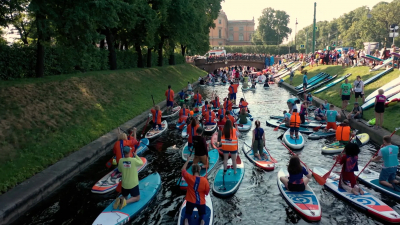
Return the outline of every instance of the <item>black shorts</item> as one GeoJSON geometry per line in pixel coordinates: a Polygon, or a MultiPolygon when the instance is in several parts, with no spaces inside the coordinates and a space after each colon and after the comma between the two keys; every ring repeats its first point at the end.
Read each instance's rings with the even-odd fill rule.
{"type": "Polygon", "coordinates": [[[303,83],[303,86],[306,90],[307,88],[307,83],[303,83]]]}
{"type": "Polygon", "coordinates": [[[206,208],[205,204],[203,205],[192,203],[187,201],[186,203],[186,207],[185,214],[187,216],[191,216],[195,207],[197,208],[198,212],[200,217],[202,218],[203,214],[204,216],[206,212],[206,208]]]}
{"type": "Polygon", "coordinates": [[[355,98],[362,98],[364,94],[361,92],[355,92],[355,98]]]}
{"type": "Polygon", "coordinates": [[[305,185],[303,184],[296,184],[288,183],[288,187],[289,191],[300,192],[306,191],[305,190],[305,185]]]}
{"type": "Polygon", "coordinates": [[[127,198],[130,193],[131,197],[136,197],[140,195],[139,185],[135,186],[134,188],[130,189],[124,189],[122,186],[122,191],[121,193],[123,197],[127,199],[127,198]]]}
{"type": "Polygon", "coordinates": [[[342,99],[343,101],[346,100],[350,100],[350,95],[342,95],[342,99]]]}
{"type": "Polygon", "coordinates": [[[377,102],[375,106],[375,112],[378,113],[384,113],[385,109],[385,106],[383,102],[377,102]]]}

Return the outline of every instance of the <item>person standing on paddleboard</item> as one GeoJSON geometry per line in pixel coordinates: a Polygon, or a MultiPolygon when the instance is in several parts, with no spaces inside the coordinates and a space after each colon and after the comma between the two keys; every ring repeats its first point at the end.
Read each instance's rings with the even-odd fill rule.
{"type": "Polygon", "coordinates": [[[203,168],[208,168],[208,149],[207,144],[205,139],[202,135],[203,132],[203,128],[202,127],[198,127],[196,130],[196,134],[193,138],[193,147],[195,151],[194,154],[193,165],[197,165],[199,161],[202,162],[203,166],[203,168]]]}
{"type": "Polygon", "coordinates": [[[200,171],[201,169],[199,165],[195,164],[192,165],[192,175],[188,173],[186,169],[190,160],[188,155],[188,158],[181,170],[182,176],[185,180],[188,185],[186,196],[185,199],[186,201],[185,221],[185,225],[189,225],[188,220],[192,215],[194,208],[198,208],[197,209],[199,215],[200,225],[204,225],[204,221],[203,217],[206,213],[206,203],[205,196],[209,194],[210,187],[208,181],[206,177],[200,177],[200,171]]]}
{"type": "Polygon", "coordinates": [[[239,84],[235,84],[232,82],[231,81],[229,88],[228,87],[229,93],[229,99],[234,102],[235,106],[236,104],[236,95],[239,84]]]}
{"type": "Polygon", "coordinates": [[[339,180],[339,186],[347,191],[357,195],[361,194],[362,196],[365,192],[357,185],[356,176],[354,175],[354,171],[358,171],[358,155],[360,152],[359,146],[357,144],[353,143],[349,143],[345,146],[344,150],[344,154],[338,156],[338,160],[339,164],[343,165],[342,168],[339,180]]]}
{"type": "Polygon", "coordinates": [[[290,120],[291,114],[289,113],[285,110],[284,109],[283,114],[284,115],[283,122],[284,122],[286,127],[290,127],[290,120]]]}
{"type": "Polygon", "coordinates": [[[383,117],[385,109],[386,96],[382,95],[384,94],[384,90],[383,89],[379,89],[378,93],[380,94],[375,97],[375,113],[376,123],[374,129],[378,129],[382,128],[383,122],[383,117]]]}
{"type": "Polygon", "coordinates": [[[165,93],[167,104],[167,112],[170,113],[171,113],[171,111],[174,105],[174,92],[171,88],[171,85],[168,85],[168,88],[165,93]]]}
{"type": "Polygon", "coordinates": [[[265,134],[263,128],[260,127],[260,121],[256,120],[255,123],[256,128],[253,130],[252,135],[252,148],[254,156],[258,158],[260,160],[262,160],[261,156],[261,154],[264,159],[268,159],[268,155],[264,153],[265,139],[265,134]]]}
{"type": "Polygon", "coordinates": [[[129,146],[132,148],[132,152],[134,152],[137,147],[139,146],[139,142],[137,140],[137,128],[135,127],[130,129],[126,132],[128,132],[127,139],[129,142],[129,146]]]}
{"type": "Polygon", "coordinates": [[[204,124],[207,125],[213,125],[217,124],[215,122],[216,116],[214,112],[212,110],[210,105],[208,105],[208,111],[204,114],[205,122],[204,124]]]}
{"type": "Polygon", "coordinates": [[[153,121],[153,129],[155,130],[158,125],[158,127],[159,130],[162,130],[161,119],[162,115],[162,111],[161,111],[159,106],[157,104],[152,110],[151,108],[151,112],[153,117],[152,123],[153,121]]]}
{"type": "Polygon", "coordinates": [[[280,180],[285,186],[289,191],[302,192],[304,191],[308,183],[312,176],[312,174],[310,170],[305,168],[301,165],[300,160],[298,156],[292,156],[289,161],[289,164],[287,168],[289,174],[289,178],[284,176],[280,177],[280,180]],[[307,177],[303,177],[303,175],[305,176],[307,177]]]}
{"type": "Polygon", "coordinates": [[[383,159],[383,165],[379,178],[379,183],[384,186],[389,187],[393,189],[398,192],[400,192],[400,190],[399,181],[395,179],[396,177],[397,168],[399,164],[398,157],[399,151],[399,147],[391,144],[391,137],[389,136],[384,136],[383,139],[383,147],[379,151],[378,156],[374,157],[371,161],[377,162],[383,159]]]}
{"type": "Polygon", "coordinates": [[[140,199],[139,181],[138,176],[137,167],[143,165],[143,161],[138,157],[134,151],[133,154],[133,159],[130,155],[131,148],[127,146],[123,147],[124,157],[118,163],[118,169],[122,174],[122,193],[121,191],[122,196],[117,198],[113,204],[113,208],[117,210],[118,206],[120,210],[124,208],[127,204],[139,201],[140,199]],[[128,199],[129,194],[130,198],[128,199]]]}
{"type": "Polygon", "coordinates": [[[350,126],[349,125],[349,121],[346,119],[337,127],[336,132],[336,137],[337,141],[339,141],[341,145],[346,145],[348,144],[350,140],[350,136],[352,135],[350,126]]]}
{"type": "Polygon", "coordinates": [[[299,134],[298,136],[301,121],[299,113],[298,114],[297,109],[294,109],[292,115],[291,113],[290,122],[290,137],[293,139],[299,139],[299,134]]]}
{"type": "Polygon", "coordinates": [[[214,145],[218,146],[222,146],[223,157],[224,159],[223,163],[224,167],[224,175],[227,171],[227,162],[230,155],[230,158],[231,156],[234,173],[235,175],[237,172],[237,164],[236,159],[237,161],[238,145],[238,139],[236,134],[236,130],[237,129],[233,128],[233,124],[231,120],[227,120],[222,131],[221,144],[217,143],[214,145]]]}
{"type": "Polygon", "coordinates": [[[300,114],[299,112],[301,123],[302,124],[304,124],[306,120],[305,118],[307,114],[307,107],[306,102],[303,102],[301,105],[300,110],[300,114]]]}
{"type": "Polygon", "coordinates": [[[200,127],[196,119],[197,118],[192,118],[191,123],[187,126],[188,142],[188,147],[190,151],[193,146],[193,136],[195,135],[195,131],[200,127]]]}

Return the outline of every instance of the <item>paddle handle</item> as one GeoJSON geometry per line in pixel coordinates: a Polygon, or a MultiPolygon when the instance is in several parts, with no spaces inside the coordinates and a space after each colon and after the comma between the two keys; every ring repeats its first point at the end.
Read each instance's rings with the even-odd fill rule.
{"type": "Polygon", "coordinates": [[[151,97],[153,102],[153,106],[155,106],[155,104],[154,99],[152,94],[151,97]]]}
{"type": "MultiPolygon", "coordinates": [[[[332,167],[328,172],[327,174],[330,174],[338,162],[338,160],[336,160],[332,167]]],[[[350,140],[349,142],[351,142],[354,137],[356,137],[356,135],[354,135],[350,140]]],[[[341,153],[340,153],[341,155],[344,151],[344,148],[341,153]]]]}

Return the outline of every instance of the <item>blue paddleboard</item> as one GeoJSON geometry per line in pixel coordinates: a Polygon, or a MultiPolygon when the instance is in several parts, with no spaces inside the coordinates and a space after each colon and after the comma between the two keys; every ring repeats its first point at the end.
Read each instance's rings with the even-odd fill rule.
{"type": "MultiPolygon", "coordinates": [[[[205,203],[206,208],[206,212],[203,216],[204,223],[205,225],[209,225],[213,224],[213,211],[212,200],[210,194],[209,194],[205,196],[206,204],[205,203]]],[[[201,223],[200,217],[197,209],[195,208],[190,218],[188,218],[188,223],[191,225],[200,225],[201,223]]],[[[178,224],[179,225],[184,225],[185,223],[185,217],[186,205],[187,201],[185,200],[180,209],[178,224]]]]}
{"type": "Polygon", "coordinates": [[[351,76],[351,74],[347,74],[347,75],[341,77],[335,80],[328,84],[324,87],[314,92],[314,94],[317,94],[326,90],[329,89],[329,88],[334,86],[338,83],[344,80],[350,76],[351,76]]]}
{"type": "Polygon", "coordinates": [[[224,170],[223,165],[220,167],[215,177],[213,185],[213,189],[214,195],[219,197],[226,198],[231,196],[235,194],[239,188],[244,176],[245,171],[243,162],[240,158],[238,154],[237,157],[237,174],[234,174],[234,171],[232,165],[232,160],[230,159],[228,160],[227,165],[228,169],[225,175],[223,175],[224,170]]]}

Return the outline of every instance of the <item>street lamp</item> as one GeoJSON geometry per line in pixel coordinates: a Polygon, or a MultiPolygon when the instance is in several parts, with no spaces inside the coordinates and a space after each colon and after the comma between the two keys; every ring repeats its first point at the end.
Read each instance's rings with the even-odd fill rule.
{"type": "Polygon", "coordinates": [[[389,37],[393,37],[393,45],[394,43],[395,37],[398,37],[399,34],[397,32],[399,28],[400,27],[396,24],[392,24],[390,27],[390,30],[389,37]]]}

